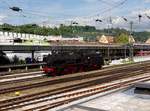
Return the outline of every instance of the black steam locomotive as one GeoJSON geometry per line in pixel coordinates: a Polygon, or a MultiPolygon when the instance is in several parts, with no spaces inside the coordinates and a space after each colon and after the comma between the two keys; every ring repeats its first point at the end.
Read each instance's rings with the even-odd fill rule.
{"type": "Polygon", "coordinates": [[[78,52],[78,53],[71,52],[63,53],[57,53],[59,52],[46,56],[48,57],[45,57],[43,61],[47,63],[43,68],[43,70],[46,74],[50,76],[50,75],[52,76],[68,74],[79,72],[82,72],[94,70],[101,69],[104,64],[104,61],[102,55],[98,52],[82,53],[78,52]]]}

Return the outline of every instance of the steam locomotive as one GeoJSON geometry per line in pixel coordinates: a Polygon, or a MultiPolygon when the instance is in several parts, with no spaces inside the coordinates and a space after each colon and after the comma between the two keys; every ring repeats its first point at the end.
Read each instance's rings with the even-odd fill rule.
{"type": "Polygon", "coordinates": [[[77,53],[72,52],[62,53],[57,53],[59,52],[51,54],[50,54],[42,60],[47,63],[46,64],[43,68],[43,71],[49,76],[56,76],[74,73],[81,72],[89,71],[94,70],[101,69],[104,64],[104,61],[102,55],[98,52],[92,52],[88,53],[90,52],[84,53],[79,52],[77,53]]]}

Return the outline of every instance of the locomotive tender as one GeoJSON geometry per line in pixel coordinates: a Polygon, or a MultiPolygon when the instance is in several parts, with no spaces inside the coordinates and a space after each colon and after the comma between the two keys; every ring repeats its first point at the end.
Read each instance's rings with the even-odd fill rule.
{"type": "Polygon", "coordinates": [[[46,64],[43,68],[43,71],[49,76],[56,76],[74,73],[81,72],[83,72],[88,71],[101,69],[104,64],[104,61],[102,55],[98,52],[94,51],[96,52],[85,52],[87,53],[83,52],[62,52],[64,53],[58,52],[52,53],[50,56],[50,54],[46,57],[45,57],[43,61],[47,63],[46,64]]]}

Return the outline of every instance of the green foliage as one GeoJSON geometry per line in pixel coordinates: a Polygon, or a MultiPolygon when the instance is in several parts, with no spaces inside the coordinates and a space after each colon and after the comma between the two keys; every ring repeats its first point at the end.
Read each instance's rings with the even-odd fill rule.
{"type": "Polygon", "coordinates": [[[135,32],[134,34],[135,38],[137,41],[138,42],[146,42],[146,39],[147,41],[150,36],[150,32],[145,31],[143,32],[135,32]]]}
{"type": "MultiPolygon", "coordinates": [[[[61,24],[59,28],[53,28],[41,27],[35,24],[29,24],[17,26],[15,26],[8,24],[4,23],[6,24],[0,25],[0,31],[6,31],[13,32],[24,33],[35,34],[48,36],[49,35],[62,35],[64,37],[75,37],[79,36],[84,37],[84,40],[89,41],[95,41],[97,36],[104,35],[108,35],[108,33],[113,36],[115,37],[119,37],[123,32],[126,35],[129,35],[129,31],[128,31],[124,29],[117,28],[105,29],[99,30],[97,29],[93,26],[66,26],[62,24],[61,24]]],[[[145,42],[150,36],[150,32],[134,32],[134,37],[136,41],[141,42],[145,42]]],[[[127,42],[126,37],[123,37],[125,39],[121,40],[122,37],[117,41],[125,43],[127,42]]]]}
{"type": "Polygon", "coordinates": [[[127,44],[129,41],[129,36],[127,34],[121,33],[120,35],[116,37],[115,41],[117,42],[115,43],[120,43],[127,44]]]}
{"type": "Polygon", "coordinates": [[[18,64],[19,62],[19,57],[17,57],[16,54],[13,58],[13,64],[18,64]]]}
{"type": "Polygon", "coordinates": [[[130,64],[134,63],[134,60],[132,60],[129,58],[127,59],[123,59],[121,62],[124,64],[130,64]]]}

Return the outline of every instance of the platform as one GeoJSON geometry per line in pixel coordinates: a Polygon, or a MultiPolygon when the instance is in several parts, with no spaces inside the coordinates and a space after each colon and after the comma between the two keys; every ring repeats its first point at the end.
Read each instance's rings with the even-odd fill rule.
{"type": "Polygon", "coordinates": [[[81,102],[74,102],[72,105],[70,102],[70,105],[58,108],[54,109],[57,111],[150,111],[150,98],[145,98],[134,93],[134,89],[136,88],[129,88],[129,89],[118,91],[110,94],[104,95],[106,94],[102,95],[98,94],[96,97],[96,95],[92,98],[88,99],[84,101],[81,100],[81,102]]]}

